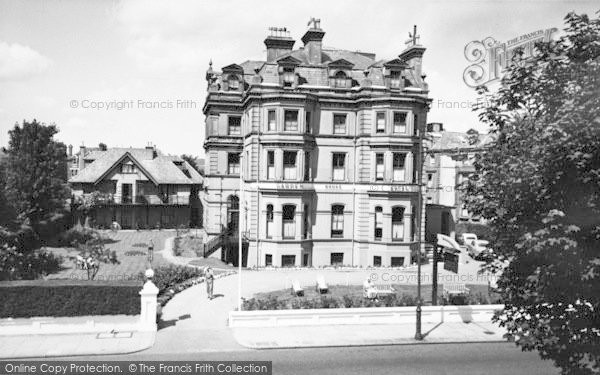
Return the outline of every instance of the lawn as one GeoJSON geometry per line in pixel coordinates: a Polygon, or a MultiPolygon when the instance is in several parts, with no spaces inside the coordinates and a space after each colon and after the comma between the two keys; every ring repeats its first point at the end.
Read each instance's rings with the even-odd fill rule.
{"type": "MultiPolygon", "coordinates": [[[[150,267],[147,257],[148,245],[151,239],[154,244],[154,257],[152,263],[153,268],[170,265],[159,253],[163,248],[166,239],[175,235],[174,231],[122,231],[118,232],[104,231],[101,233],[109,239],[105,246],[108,249],[116,251],[119,264],[108,264],[102,263],[95,280],[130,280],[138,278],[139,274],[150,267]]],[[[80,253],[75,249],[70,247],[56,248],[49,247],[47,250],[55,254],[63,257],[62,269],[60,272],[49,275],[46,279],[60,279],[87,280],[87,274],[85,270],[76,269],[74,262],[68,258],[77,256],[80,253]]]]}

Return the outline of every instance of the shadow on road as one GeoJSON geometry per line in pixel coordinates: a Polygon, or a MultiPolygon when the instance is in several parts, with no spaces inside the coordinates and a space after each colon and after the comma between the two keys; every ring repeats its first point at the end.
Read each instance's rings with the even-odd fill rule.
{"type": "Polygon", "coordinates": [[[162,320],[161,318],[157,324],[158,331],[159,330],[169,327],[175,326],[178,321],[183,320],[190,319],[192,315],[188,314],[184,314],[175,319],[167,320],[162,320]]]}

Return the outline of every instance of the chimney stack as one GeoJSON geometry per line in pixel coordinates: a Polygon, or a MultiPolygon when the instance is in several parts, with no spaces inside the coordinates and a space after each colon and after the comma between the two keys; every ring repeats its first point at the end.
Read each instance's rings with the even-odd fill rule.
{"type": "Polygon", "coordinates": [[[267,62],[273,62],[279,57],[287,53],[292,51],[295,42],[290,36],[289,31],[285,28],[269,27],[270,35],[263,41],[267,48],[267,62]]]}
{"type": "Polygon", "coordinates": [[[307,51],[309,63],[313,65],[320,65],[322,62],[322,41],[325,33],[320,27],[320,19],[311,18],[308,24],[309,26],[312,22],[312,27],[305,33],[301,40],[304,44],[305,51],[307,51]]]}
{"type": "Polygon", "coordinates": [[[84,159],[86,151],[86,147],[82,144],[80,147],[80,149],[78,157],[78,167],[79,171],[83,170],[85,166],[85,162],[84,159]]]}

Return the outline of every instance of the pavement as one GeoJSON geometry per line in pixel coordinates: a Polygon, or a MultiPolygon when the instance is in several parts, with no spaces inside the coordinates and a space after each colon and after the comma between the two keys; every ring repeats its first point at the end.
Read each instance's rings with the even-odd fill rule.
{"type": "Polygon", "coordinates": [[[407,324],[336,325],[324,326],[309,326],[287,327],[233,328],[233,335],[237,342],[244,347],[252,349],[278,349],[324,347],[353,346],[394,345],[444,343],[501,342],[507,341],[503,338],[505,330],[490,323],[447,323],[431,324],[423,323],[422,328],[423,340],[415,340],[415,323],[407,324]]]}
{"type": "Polygon", "coordinates": [[[156,332],[137,331],[137,324],[140,316],[131,316],[119,315],[117,316],[96,316],[22,319],[0,319],[0,359],[17,358],[36,358],[66,356],[76,356],[96,354],[100,355],[132,353],[151,348],[155,342],[156,332]],[[6,334],[21,325],[31,327],[32,322],[39,323],[42,328],[35,334],[6,334]],[[51,333],[52,327],[63,327],[63,332],[69,331],[74,333],[51,333]],[[93,321],[92,327],[88,324],[93,321]]]}
{"type": "MultiPolygon", "coordinates": [[[[175,295],[162,309],[162,320],[156,333],[130,332],[130,337],[105,334],[52,335],[0,336],[0,358],[15,358],[130,353],[142,350],[149,355],[157,354],[236,352],[257,349],[400,344],[460,342],[486,342],[505,341],[502,337],[503,331],[489,323],[444,323],[437,325],[423,325],[424,341],[414,341],[415,324],[357,325],[345,325],[309,327],[243,328],[230,329],[227,324],[228,312],[237,308],[239,299],[237,274],[215,280],[214,291],[216,298],[211,300],[207,298],[205,284],[195,285],[175,295]]],[[[255,294],[289,288],[293,280],[298,280],[305,287],[313,287],[317,276],[323,276],[329,285],[361,285],[367,277],[395,284],[417,284],[416,267],[402,269],[359,269],[337,270],[331,269],[243,270],[241,276],[241,296],[248,299],[255,294]]],[[[440,269],[440,277],[450,278],[455,282],[488,284],[486,280],[477,277],[479,263],[473,261],[461,265],[459,276],[440,269]]],[[[172,240],[166,238],[164,250],[159,253],[167,260],[179,265],[184,261],[172,256],[170,251],[172,240]]],[[[431,266],[424,266],[422,270],[422,280],[425,285],[431,282],[431,266]]]]}

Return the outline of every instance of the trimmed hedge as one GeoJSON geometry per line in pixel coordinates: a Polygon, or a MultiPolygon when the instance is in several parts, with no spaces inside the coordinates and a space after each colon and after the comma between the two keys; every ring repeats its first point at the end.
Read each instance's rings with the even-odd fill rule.
{"type": "Polygon", "coordinates": [[[142,281],[119,281],[118,283],[111,281],[48,280],[35,280],[33,281],[16,281],[0,283],[0,318],[22,318],[51,316],[58,317],[96,315],[139,315],[141,308],[139,292],[142,287],[142,281]]]}

